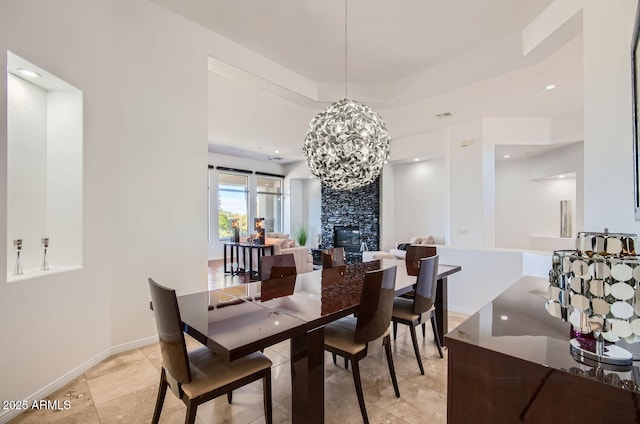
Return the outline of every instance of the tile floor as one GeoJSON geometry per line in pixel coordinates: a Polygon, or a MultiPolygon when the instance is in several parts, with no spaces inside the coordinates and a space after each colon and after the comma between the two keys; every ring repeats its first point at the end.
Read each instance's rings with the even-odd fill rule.
{"type": "MultiPolygon", "coordinates": [[[[66,410],[31,410],[13,419],[11,423],[107,424],[112,423],[150,423],[155,403],[161,366],[160,353],[158,343],[116,355],[105,360],[50,396],[49,400],[70,401],[70,408],[66,410]]],[[[407,326],[399,325],[397,342],[392,343],[394,359],[401,397],[395,398],[389,375],[381,340],[370,343],[369,356],[360,363],[364,394],[370,423],[446,423],[446,400],[447,356],[439,359],[429,324],[425,340],[419,334],[419,342],[426,375],[420,376],[407,326]]],[[[196,423],[224,423],[256,424],[264,423],[261,382],[256,382],[234,392],[234,404],[228,405],[224,396],[198,407],[196,423]]],[[[335,366],[328,352],[325,356],[325,423],[362,423],[350,369],[345,370],[341,361],[335,366]]],[[[272,360],[273,416],[275,423],[291,423],[291,391],[288,341],[265,349],[265,354],[272,360]]],[[[211,260],[209,264],[209,289],[234,286],[241,290],[243,279],[239,276],[230,277],[224,273],[222,260],[211,260]]],[[[168,390],[161,416],[160,423],[184,423],[186,407],[168,390]]],[[[449,329],[453,329],[468,316],[449,312],[449,329]]],[[[198,342],[186,336],[188,348],[198,346],[198,342]]]]}
{"type": "MultiPolygon", "coordinates": [[[[160,371],[160,355],[158,343],[113,356],[94,367],[49,397],[50,400],[70,401],[71,408],[61,411],[31,410],[14,419],[11,423],[73,423],[92,424],[125,423],[130,424],[150,422],[155,404],[160,371]]],[[[381,340],[371,342],[369,356],[361,361],[362,382],[370,423],[446,423],[447,353],[444,359],[439,359],[430,328],[427,324],[427,337],[418,336],[426,375],[420,375],[413,351],[408,327],[400,325],[397,339],[392,347],[401,396],[396,399],[391,385],[381,340]]],[[[225,395],[199,407],[196,422],[200,424],[211,423],[263,423],[262,382],[256,382],[234,392],[233,404],[228,406],[225,395]]],[[[330,354],[325,354],[325,423],[362,423],[350,369],[345,370],[340,360],[338,366],[334,365],[330,354]]],[[[265,349],[265,354],[272,360],[273,416],[275,423],[291,423],[291,391],[288,341],[265,349]]],[[[168,390],[160,423],[184,423],[186,407],[168,390]]],[[[449,312],[449,324],[450,330],[464,320],[467,316],[449,312]]],[[[187,346],[194,346],[198,343],[190,339],[187,346]]]]}

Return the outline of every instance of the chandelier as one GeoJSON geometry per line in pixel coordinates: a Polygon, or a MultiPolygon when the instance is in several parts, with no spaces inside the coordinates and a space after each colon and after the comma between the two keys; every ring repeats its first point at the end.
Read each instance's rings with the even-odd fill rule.
{"type": "Polygon", "coordinates": [[[372,183],[379,175],[385,162],[388,158],[390,138],[385,124],[379,115],[370,107],[349,99],[347,94],[347,0],[345,0],[345,98],[329,106],[312,119],[307,130],[303,151],[312,175],[318,178],[324,186],[337,190],[352,190],[372,183]]]}

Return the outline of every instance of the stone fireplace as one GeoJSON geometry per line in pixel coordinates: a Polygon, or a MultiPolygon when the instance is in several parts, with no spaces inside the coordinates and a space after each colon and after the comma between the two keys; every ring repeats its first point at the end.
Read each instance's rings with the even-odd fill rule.
{"type": "Polygon", "coordinates": [[[336,245],[336,230],[347,228],[359,231],[357,246],[354,241],[356,234],[352,233],[346,233],[349,246],[344,245],[348,262],[361,262],[360,244],[364,242],[368,250],[379,250],[380,206],[379,178],[372,183],[364,187],[350,191],[338,191],[322,186],[321,191],[321,248],[341,247],[336,245]]]}

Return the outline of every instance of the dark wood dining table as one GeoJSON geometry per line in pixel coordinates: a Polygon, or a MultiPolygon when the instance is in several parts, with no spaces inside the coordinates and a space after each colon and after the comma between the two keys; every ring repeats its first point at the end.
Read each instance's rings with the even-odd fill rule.
{"type": "MultiPolygon", "coordinates": [[[[283,279],[249,283],[231,287],[179,296],[178,303],[185,332],[225,359],[232,361],[285,340],[291,340],[290,357],[292,369],[292,423],[323,423],[324,416],[324,325],[358,311],[360,288],[353,278],[336,278],[335,272],[328,270],[317,270],[283,279]]],[[[436,313],[440,336],[443,337],[447,323],[446,303],[447,277],[462,269],[458,265],[439,265],[438,270],[438,292],[436,302],[436,313]]],[[[407,275],[404,261],[383,259],[380,263],[380,269],[397,265],[396,294],[400,295],[412,290],[416,277],[407,275]]],[[[345,275],[353,272],[371,265],[357,264],[348,267],[345,275]]]]}

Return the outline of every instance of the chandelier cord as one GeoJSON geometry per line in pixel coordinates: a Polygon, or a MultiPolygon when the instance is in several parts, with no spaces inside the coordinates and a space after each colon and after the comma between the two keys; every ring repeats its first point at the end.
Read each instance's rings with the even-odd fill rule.
{"type": "Polygon", "coordinates": [[[345,0],[345,18],[344,41],[344,64],[345,68],[344,72],[345,76],[345,99],[349,98],[348,97],[348,67],[347,62],[348,64],[347,57],[347,28],[348,24],[347,13],[347,8],[348,0],[345,0]]]}

